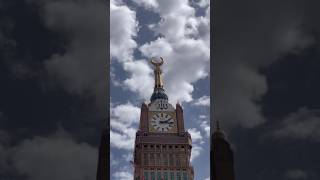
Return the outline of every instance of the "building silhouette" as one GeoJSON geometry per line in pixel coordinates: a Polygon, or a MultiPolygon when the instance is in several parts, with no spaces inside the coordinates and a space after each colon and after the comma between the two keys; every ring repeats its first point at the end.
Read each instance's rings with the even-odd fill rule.
{"type": "Polygon", "coordinates": [[[234,163],[233,152],[228,142],[224,132],[220,129],[219,123],[220,122],[216,121],[216,127],[213,134],[211,138],[211,150],[210,154],[211,158],[210,159],[211,163],[210,167],[211,171],[211,180],[233,180],[235,179],[234,170],[234,163]]]}
{"type": "Polygon", "coordinates": [[[109,179],[109,172],[108,163],[110,162],[107,162],[108,160],[107,156],[109,151],[107,141],[107,129],[105,128],[103,128],[100,141],[99,152],[98,165],[97,170],[97,174],[96,179],[99,180],[105,180],[109,179]]]}
{"type": "Polygon", "coordinates": [[[192,145],[191,137],[189,133],[185,131],[184,126],[183,110],[180,104],[178,102],[174,108],[168,101],[168,97],[165,92],[161,75],[162,73],[160,67],[164,62],[162,58],[159,60],[152,59],[151,62],[154,66],[154,77],[155,81],[153,93],[148,104],[143,103],[141,107],[140,123],[138,131],[136,133],[134,152],[134,180],[193,180],[194,176],[193,168],[191,165],[190,160],[192,145]]]}

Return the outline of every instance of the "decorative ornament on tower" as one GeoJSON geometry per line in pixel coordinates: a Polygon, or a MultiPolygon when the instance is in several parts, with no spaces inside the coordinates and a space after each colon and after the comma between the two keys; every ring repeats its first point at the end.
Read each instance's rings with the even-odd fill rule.
{"type": "Polygon", "coordinates": [[[151,63],[154,67],[154,81],[155,79],[154,87],[154,91],[150,99],[151,102],[153,102],[157,99],[161,99],[168,100],[168,96],[165,94],[165,90],[163,88],[162,71],[160,68],[160,67],[164,62],[163,58],[161,57],[160,56],[160,61],[155,58],[153,58],[151,59],[151,63]]]}

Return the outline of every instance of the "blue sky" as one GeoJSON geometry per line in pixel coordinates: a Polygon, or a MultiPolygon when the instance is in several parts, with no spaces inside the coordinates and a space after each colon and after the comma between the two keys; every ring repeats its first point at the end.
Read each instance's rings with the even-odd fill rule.
{"type": "Polygon", "coordinates": [[[193,138],[192,163],[195,169],[195,179],[200,180],[208,179],[210,175],[209,148],[209,134],[210,128],[209,117],[210,107],[209,99],[210,91],[209,72],[210,56],[209,1],[167,0],[138,0],[128,1],[112,0],[110,6],[110,43],[111,69],[110,73],[111,79],[110,85],[111,99],[111,121],[110,142],[111,168],[110,179],[128,179],[132,177],[133,168],[130,163],[132,159],[134,138],[138,126],[140,113],[140,106],[143,101],[149,101],[153,88],[153,72],[147,60],[154,56],[162,56],[165,60],[163,67],[164,87],[171,103],[175,105],[179,101],[184,107],[185,127],[193,138]]]}

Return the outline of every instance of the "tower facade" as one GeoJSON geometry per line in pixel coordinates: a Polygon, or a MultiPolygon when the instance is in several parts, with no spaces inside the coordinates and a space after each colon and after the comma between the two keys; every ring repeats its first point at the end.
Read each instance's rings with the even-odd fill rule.
{"type": "Polygon", "coordinates": [[[168,102],[168,97],[165,92],[161,75],[162,73],[160,67],[164,62],[162,58],[158,61],[154,59],[150,61],[154,66],[154,78],[155,80],[154,91],[150,99],[150,104],[143,103],[141,107],[140,124],[139,129],[136,133],[134,152],[134,180],[193,180],[194,174],[190,161],[192,145],[191,137],[189,133],[185,131],[184,126],[183,110],[180,104],[176,104],[175,107],[168,102]]]}
{"type": "Polygon", "coordinates": [[[220,129],[218,121],[217,120],[216,128],[211,139],[212,140],[211,145],[212,146],[210,155],[211,157],[211,169],[212,175],[211,175],[213,180],[235,180],[234,169],[234,163],[233,152],[225,136],[224,132],[220,129]]]}

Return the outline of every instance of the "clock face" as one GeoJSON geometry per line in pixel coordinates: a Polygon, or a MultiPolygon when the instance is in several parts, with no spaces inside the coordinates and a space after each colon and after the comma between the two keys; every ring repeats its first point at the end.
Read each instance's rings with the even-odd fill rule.
{"type": "Polygon", "coordinates": [[[153,128],[159,132],[166,132],[173,128],[174,124],[174,120],[170,115],[163,112],[159,112],[159,113],[154,114],[151,119],[151,124],[153,128]]]}

